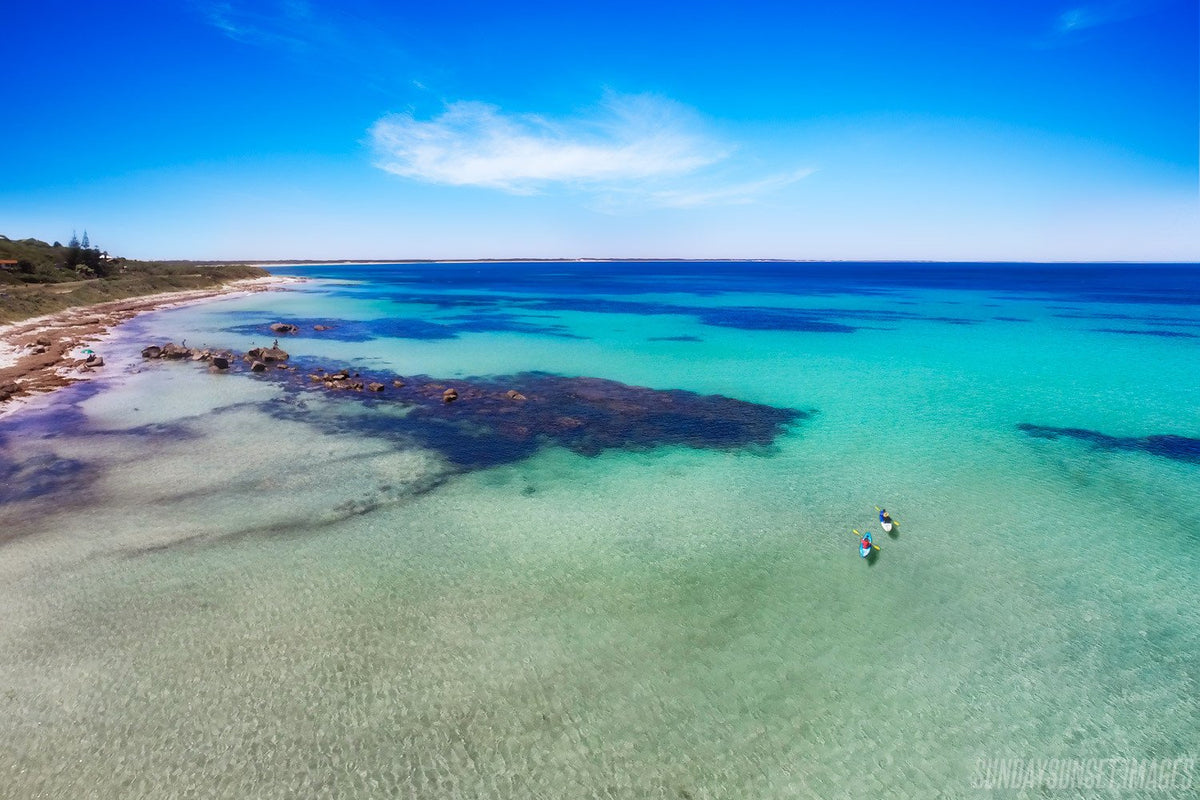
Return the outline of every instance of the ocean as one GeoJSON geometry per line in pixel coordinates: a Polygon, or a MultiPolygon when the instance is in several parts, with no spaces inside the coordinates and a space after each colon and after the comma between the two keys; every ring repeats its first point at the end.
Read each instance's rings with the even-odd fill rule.
{"type": "Polygon", "coordinates": [[[284,289],[140,315],[96,347],[108,362],[101,377],[35,400],[0,426],[0,797],[808,798],[1193,797],[1200,783],[1200,554],[1195,517],[1200,501],[1200,265],[722,262],[489,262],[273,267],[308,280],[284,289]],[[245,351],[277,341],[296,369],[215,373],[202,362],[142,359],[147,344],[245,351]],[[344,369],[364,390],[326,388],[323,376],[344,369]],[[860,559],[857,532],[871,532],[880,551],[860,559]],[[890,536],[879,527],[877,506],[900,523],[890,536]]]}

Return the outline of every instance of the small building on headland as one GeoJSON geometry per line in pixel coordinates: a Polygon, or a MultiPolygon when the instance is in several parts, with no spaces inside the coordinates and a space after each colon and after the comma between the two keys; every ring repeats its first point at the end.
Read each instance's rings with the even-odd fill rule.
{"type": "Polygon", "coordinates": [[[0,269],[14,269],[18,265],[18,261],[14,259],[0,259],[0,269]]]}

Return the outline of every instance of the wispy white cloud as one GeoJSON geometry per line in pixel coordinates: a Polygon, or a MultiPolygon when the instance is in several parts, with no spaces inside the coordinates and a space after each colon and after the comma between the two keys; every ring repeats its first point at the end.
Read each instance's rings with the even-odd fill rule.
{"type": "Polygon", "coordinates": [[[506,113],[493,105],[466,101],[449,104],[439,116],[423,121],[410,114],[391,115],[377,121],[369,132],[380,168],[402,177],[435,184],[484,187],[519,194],[531,194],[562,186],[596,195],[608,208],[634,203],[676,207],[749,202],[758,194],[799,180],[807,171],[736,182],[705,179],[705,169],[726,161],[737,149],[708,133],[698,115],[676,102],[649,95],[609,95],[593,112],[568,118],[506,113]]]}
{"type": "Polygon", "coordinates": [[[692,115],[676,103],[648,96],[623,97],[611,95],[594,114],[561,120],[533,114],[506,114],[494,106],[477,102],[450,103],[441,115],[429,120],[419,120],[410,114],[391,115],[376,122],[370,132],[381,169],[401,176],[438,184],[487,187],[528,194],[550,184],[598,185],[688,173],[727,157],[728,148],[700,132],[692,115]]]}
{"type": "Polygon", "coordinates": [[[233,41],[290,57],[305,70],[366,84],[386,92],[425,87],[411,78],[416,68],[402,45],[402,38],[377,20],[356,14],[354,3],[324,4],[310,0],[190,0],[200,16],[209,25],[233,41]]]}
{"type": "Polygon", "coordinates": [[[668,189],[649,192],[648,198],[653,204],[666,207],[685,208],[712,205],[741,205],[757,202],[763,195],[795,183],[811,175],[815,170],[810,167],[773,175],[761,179],[730,184],[704,187],[668,189]]]}
{"type": "Polygon", "coordinates": [[[1053,30],[1054,34],[1060,37],[1070,37],[1091,29],[1127,20],[1153,11],[1156,6],[1160,5],[1160,0],[1100,0],[1100,1],[1072,7],[1061,12],[1054,21],[1053,30]]]}
{"type": "Polygon", "coordinates": [[[318,22],[311,6],[306,0],[281,0],[263,5],[252,6],[236,0],[198,0],[197,7],[207,22],[230,38],[243,43],[280,46],[293,51],[302,51],[314,48],[329,35],[330,28],[318,22]]]}

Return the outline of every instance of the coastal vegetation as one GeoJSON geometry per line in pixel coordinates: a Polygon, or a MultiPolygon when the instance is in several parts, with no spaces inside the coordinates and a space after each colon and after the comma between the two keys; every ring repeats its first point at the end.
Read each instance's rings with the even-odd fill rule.
{"type": "Polygon", "coordinates": [[[268,276],[264,269],[243,264],[210,264],[188,261],[142,261],[112,256],[90,243],[86,230],[81,240],[73,234],[67,245],[56,241],[52,244],[30,238],[15,240],[0,234],[0,323],[9,323],[74,307],[171,291],[211,288],[236,280],[268,276]]]}

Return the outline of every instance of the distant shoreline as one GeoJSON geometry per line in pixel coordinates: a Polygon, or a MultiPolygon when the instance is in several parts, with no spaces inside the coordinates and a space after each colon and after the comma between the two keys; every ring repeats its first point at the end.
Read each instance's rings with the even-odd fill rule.
{"type": "Polygon", "coordinates": [[[684,258],[672,257],[605,258],[595,257],[565,258],[514,258],[455,259],[451,258],[353,259],[300,259],[201,261],[193,263],[208,266],[244,265],[262,268],[298,266],[319,266],[411,264],[494,264],[517,263],[765,263],[792,264],[902,264],[925,265],[1012,265],[1016,266],[1065,265],[1096,266],[1109,264],[1123,265],[1200,266],[1198,261],[1136,261],[1116,260],[1094,261],[1060,260],[1034,261],[1004,260],[950,260],[888,259],[793,259],[771,258],[684,258]]]}

